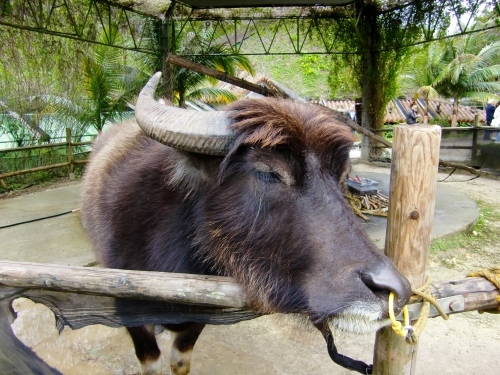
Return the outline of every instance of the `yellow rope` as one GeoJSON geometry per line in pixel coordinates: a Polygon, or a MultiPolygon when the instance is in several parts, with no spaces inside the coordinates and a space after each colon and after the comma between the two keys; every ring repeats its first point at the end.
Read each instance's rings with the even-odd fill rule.
{"type": "Polygon", "coordinates": [[[389,314],[394,332],[399,336],[404,337],[407,343],[413,345],[418,343],[418,339],[427,322],[431,303],[445,320],[450,319],[430,292],[430,280],[428,277],[426,281],[419,289],[412,288],[412,292],[416,297],[412,296],[411,300],[422,300],[423,304],[421,310],[420,315],[416,322],[413,326],[409,323],[407,306],[404,307],[403,311],[405,322],[405,327],[402,327],[401,323],[395,320],[393,308],[393,301],[394,295],[390,292],[389,299],[389,314]]]}
{"type": "MultiPolygon", "coordinates": [[[[449,316],[445,313],[430,291],[430,280],[428,277],[426,281],[420,288],[412,288],[413,295],[410,300],[412,302],[423,300],[422,308],[418,319],[412,327],[409,322],[407,305],[403,309],[405,326],[403,327],[401,323],[396,320],[393,309],[394,294],[390,292],[388,307],[393,330],[398,336],[405,337],[407,343],[412,344],[418,344],[418,339],[426,324],[428,317],[431,303],[435,307],[443,319],[448,320],[449,316]]],[[[496,286],[500,291],[500,268],[490,268],[469,273],[466,277],[484,277],[496,286]]],[[[500,306],[499,308],[480,311],[478,312],[500,313],[500,306]]],[[[500,303],[500,295],[496,298],[500,303]]]]}
{"type": "MultiPolygon", "coordinates": [[[[470,272],[466,277],[483,277],[492,283],[500,290],[500,268],[494,266],[494,268],[479,270],[480,271],[470,272]]],[[[479,313],[487,312],[490,313],[500,313],[500,307],[495,309],[479,310],[479,313]]],[[[500,296],[498,296],[497,299],[500,303],[500,296]]]]}
{"type": "Polygon", "coordinates": [[[389,295],[388,307],[389,315],[392,324],[392,328],[397,335],[402,337],[406,337],[411,326],[410,327],[409,319],[408,310],[407,306],[404,306],[403,311],[405,327],[400,322],[396,320],[394,312],[394,294],[392,291],[389,295]]]}

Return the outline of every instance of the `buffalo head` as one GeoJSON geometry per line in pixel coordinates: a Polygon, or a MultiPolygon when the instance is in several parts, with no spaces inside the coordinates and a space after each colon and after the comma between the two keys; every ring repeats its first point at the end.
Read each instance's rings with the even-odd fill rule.
{"type": "Polygon", "coordinates": [[[253,307],[262,312],[289,312],[305,314],[316,324],[328,322],[343,330],[358,332],[372,331],[388,323],[387,301],[390,291],[396,294],[396,310],[400,310],[408,300],[411,292],[408,282],[372,243],[355,219],[343,196],[341,186],[349,167],[349,151],[352,144],[352,131],[326,108],[279,99],[245,100],[232,104],[227,111],[202,113],[159,104],[153,97],[160,75],[156,74],[142,91],[136,105],[136,122],[116,125],[98,138],[85,177],[82,211],[83,224],[101,261],[108,267],[162,271],[211,274],[231,276],[241,283],[254,303],[253,307]]]}

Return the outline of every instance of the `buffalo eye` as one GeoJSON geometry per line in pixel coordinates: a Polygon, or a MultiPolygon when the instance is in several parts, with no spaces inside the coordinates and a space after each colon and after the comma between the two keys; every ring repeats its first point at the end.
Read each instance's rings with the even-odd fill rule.
{"type": "Polygon", "coordinates": [[[295,181],[291,174],[284,166],[276,165],[258,161],[254,163],[254,169],[255,177],[259,180],[265,183],[282,183],[288,186],[293,186],[295,183],[295,181]]]}
{"type": "Polygon", "coordinates": [[[274,172],[256,171],[256,175],[259,180],[265,183],[277,183],[281,182],[281,180],[279,176],[274,172]]]}

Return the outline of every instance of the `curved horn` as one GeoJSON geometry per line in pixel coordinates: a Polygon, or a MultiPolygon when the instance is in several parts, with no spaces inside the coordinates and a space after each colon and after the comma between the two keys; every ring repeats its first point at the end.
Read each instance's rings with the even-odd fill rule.
{"type": "Polygon", "coordinates": [[[155,140],[168,146],[187,151],[210,155],[225,155],[229,150],[235,138],[234,132],[229,127],[230,121],[225,112],[198,112],[160,104],[154,98],[154,94],[162,73],[159,72],[152,76],[146,85],[141,91],[137,100],[135,110],[135,116],[139,125],[146,135],[155,140]]]}

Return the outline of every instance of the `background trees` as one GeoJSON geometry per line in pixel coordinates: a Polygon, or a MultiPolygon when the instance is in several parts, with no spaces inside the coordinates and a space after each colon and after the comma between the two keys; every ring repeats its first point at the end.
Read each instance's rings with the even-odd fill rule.
{"type": "Polygon", "coordinates": [[[500,42],[495,42],[484,47],[477,53],[473,53],[477,47],[476,43],[470,35],[462,39],[450,41],[445,44],[441,56],[440,62],[441,71],[432,84],[441,96],[453,99],[454,107],[451,125],[453,127],[457,125],[457,116],[459,100],[465,98],[469,98],[483,103],[492,97],[498,97],[497,93],[500,93],[500,82],[494,80],[500,77],[500,63],[499,59],[500,51],[500,42]]]}
{"type": "MultiPolygon", "coordinates": [[[[122,119],[124,114],[129,111],[136,95],[153,72],[152,67],[148,66],[146,61],[139,59],[133,54],[101,44],[96,44],[81,58],[81,73],[80,78],[81,96],[70,99],[59,95],[43,95],[42,99],[52,110],[52,114],[59,117],[65,124],[71,126],[79,135],[91,126],[98,132],[102,131],[106,123],[118,119],[122,119]]],[[[112,25],[107,33],[101,32],[100,40],[115,43],[121,36],[117,27],[112,25]]]]}
{"type": "Polygon", "coordinates": [[[83,54],[82,46],[68,40],[48,35],[42,35],[18,29],[0,27],[0,36],[2,43],[0,50],[0,112],[4,114],[0,127],[0,136],[6,132],[20,145],[30,139],[46,139],[49,134],[53,137],[58,135],[57,129],[51,129],[55,125],[48,121],[43,121],[47,112],[47,105],[38,99],[43,95],[52,94],[64,95],[69,98],[78,97],[81,93],[78,83],[81,58],[83,54]]]}

